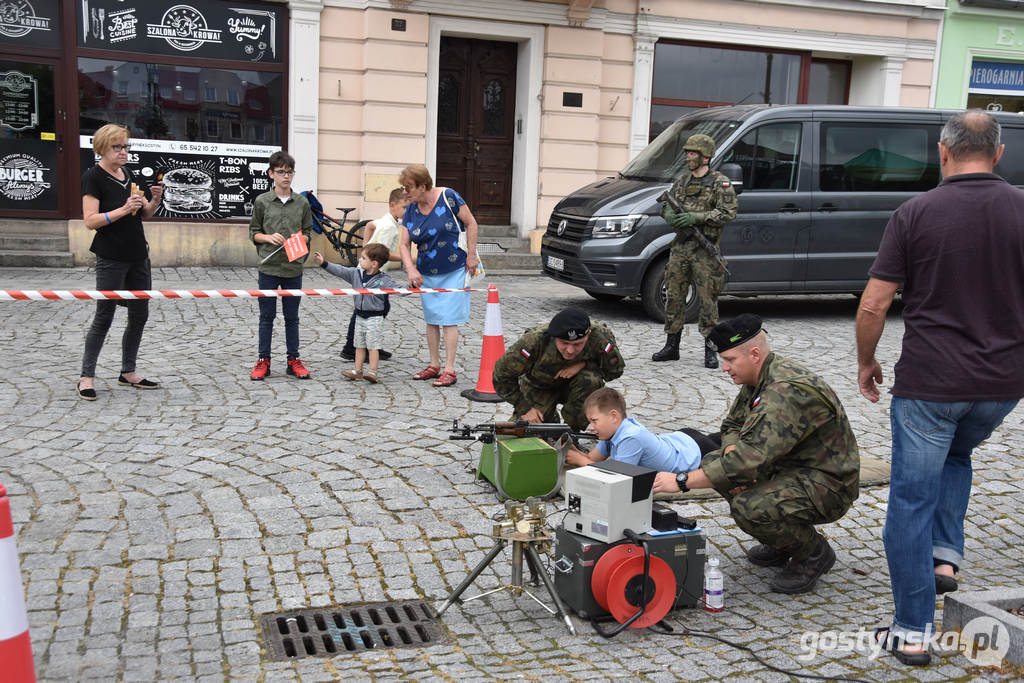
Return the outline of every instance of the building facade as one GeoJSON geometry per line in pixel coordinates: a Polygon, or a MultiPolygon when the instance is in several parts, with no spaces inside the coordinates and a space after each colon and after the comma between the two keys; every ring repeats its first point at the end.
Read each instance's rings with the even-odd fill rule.
{"type": "Polygon", "coordinates": [[[977,108],[1024,113],[1024,4],[1005,0],[948,0],[948,8],[943,27],[934,101],[935,106],[943,108],[977,108]]]}
{"type": "Polygon", "coordinates": [[[293,0],[278,2],[151,0],[128,9],[121,0],[0,0],[21,11],[22,28],[0,29],[0,82],[15,124],[2,123],[5,145],[49,142],[50,196],[33,204],[0,198],[0,218],[66,220],[76,262],[87,264],[89,236],[81,225],[78,177],[91,162],[87,137],[105,120],[121,121],[131,128],[140,166],[157,179],[179,167],[204,173],[200,186],[146,225],[155,265],[253,262],[244,219],[250,202],[265,186],[262,164],[271,149],[284,145],[297,159],[296,188],[315,190],[329,213],[337,206],[356,207],[361,218],[381,216],[400,169],[410,163],[426,163],[439,184],[459,189],[483,224],[514,225],[521,237],[545,223],[555,203],[578,187],[616,172],[674,118],[694,108],[744,102],[926,106],[935,99],[932,88],[944,4],[943,0],[519,0],[293,0]],[[52,95],[40,84],[39,122],[30,128],[15,90],[30,76],[42,84],[50,73],[52,95]],[[48,31],[33,27],[21,35],[31,18],[49,18],[48,31]]]}

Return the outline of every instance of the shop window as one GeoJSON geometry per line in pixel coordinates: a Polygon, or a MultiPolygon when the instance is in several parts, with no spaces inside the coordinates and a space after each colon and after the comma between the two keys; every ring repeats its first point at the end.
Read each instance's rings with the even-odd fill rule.
{"type": "Polygon", "coordinates": [[[795,190],[797,187],[801,130],[802,125],[796,122],[765,125],[755,129],[747,134],[730,149],[723,161],[739,164],[743,171],[744,190],[795,190]]]}
{"type": "Polygon", "coordinates": [[[260,131],[260,137],[250,141],[262,144],[282,145],[283,120],[272,113],[284,110],[283,74],[275,72],[243,71],[176,65],[111,61],[103,59],[79,58],[78,62],[80,89],[81,134],[89,135],[106,122],[115,121],[128,126],[136,137],[143,138],[202,142],[230,134],[237,139],[244,139],[244,131],[260,131]],[[232,93],[237,104],[243,92],[248,106],[237,111],[239,136],[234,135],[234,128],[221,130],[220,120],[226,112],[206,112],[207,105],[196,102],[200,92],[205,101],[215,101],[219,90],[231,104],[232,93]],[[135,101],[115,101],[104,94],[112,88],[123,94],[121,80],[128,83],[128,91],[138,95],[135,101]],[[137,66],[139,72],[127,79],[117,78],[122,74],[134,74],[137,66]]]}
{"type": "Polygon", "coordinates": [[[782,104],[799,102],[800,77],[803,55],[795,53],[694,44],[659,42],[655,46],[652,93],[652,109],[650,135],[652,139],[680,116],[694,109],[733,104],[763,103],[782,104]]]}
{"type": "Polygon", "coordinates": [[[921,192],[935,187],[941,179],[936,148],[940,126],[900,125],[887,125],[878,123],[842,124],[823,123],[821,129],[821,150],[820,189],[825,192],[848,191],[902,191],[921,192]]]}
{"type": "Polygon", "coordinates": [[[658,42],[655,47],[649,139],[653,139],[681,116],[698,109],[735,104],[799,104],[803,103],[844,104],[848,101],[851,62],[838,60],[812,59],[809,53],[704,44],[658,42]]]}
{"type": "Polygon", "coordinates": [[[812,59],[810,67],[806,103],[811,104],[836,104],[843,105],[848,103],[849,84],[851,73],[851,61],[812,59]]]}

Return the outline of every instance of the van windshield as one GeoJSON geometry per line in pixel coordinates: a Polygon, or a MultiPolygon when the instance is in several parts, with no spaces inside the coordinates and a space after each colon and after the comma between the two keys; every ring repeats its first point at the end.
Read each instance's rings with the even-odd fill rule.
{"type": "Polygon", "coordinates": [[[671,182],[686,169],[686,160],[683,145],[690,136],[699,133],[708,135],[713,138],[718,146],[740,125],[740,121],[691,117],[684,117],[670,126],[645,148],[619,174],[625,178],[638,180],[671,182]]]}

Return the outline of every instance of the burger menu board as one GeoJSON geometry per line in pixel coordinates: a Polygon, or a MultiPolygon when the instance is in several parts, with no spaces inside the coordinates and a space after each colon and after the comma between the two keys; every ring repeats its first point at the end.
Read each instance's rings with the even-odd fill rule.
{"type": "MultiPolygon", "coordinates": [[[[163,200],[156,216],[208,220],[229,219],[248,219],[251,215],[255,197],[271,188],[267,160],[278,147],[234,144],[156,140],[132,138],[128,165],[143,189],[162,181],[164,188],[163,200]]],[[[95,163],[91,136],[81,136],[82,168],[86,169],[95,163]]]]}

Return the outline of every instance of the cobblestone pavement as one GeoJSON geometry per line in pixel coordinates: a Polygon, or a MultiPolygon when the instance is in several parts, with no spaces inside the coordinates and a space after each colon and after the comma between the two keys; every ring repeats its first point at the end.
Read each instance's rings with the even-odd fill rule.
{"type": "MultiPolygon", "coordinates": [[[[301,382],[285,375],[284,354],[275,356],[271,377],[257,384],[247,378],[255,358],[256,300],[154,301],[140,356],[140,372],[164,383],[158,392],[117,386],[121,309],[99,361],[96,402],[81,402],[74,393],[91,302],[4,302],[0,347],[6,360],[0,391],[0,477],[11,497],[38,676],[43,681],[441,679],[466,681],[496,678],[698,680],[786,680],[732,647],[704,638],[632,630],[605,641],[580,620],[575,638],[533,601],[504,592],[449,609],[443,617],[451,644],[283,662],[268,661],[258,616],[295,608],[447,596],[492,547],[492,517],[503,512],[492,491],[473,482],[474,451],[463,442],[448,442],[444,429],[454,419],[478,422],[508,416],[507,407],[469,403],[458,395],[476,379],[485,306],[483,295],[474,295],[473,320],[463,328],[456,388],[440,390],[408,378],[427,363],[418,299],[395,297],[385,331],[396,359],[382,364],[380,386],[343,381],[338,356],[351,304],[345,297],[302,301],[302,355],[314,378],[301,382]]],[[[831,677],[922,681],[1012,678],[1016,673],[976,668],[965,657],[948,652],[923,671],[904,668],[891,657],[833,650],[802,660],[808,632],[855,631],[886,622],[892,610],[881,534],[888,489],[865,489],[849,515],[824,529],[838,552],[838,563],[811,594],[785,598],[766,589],[772,570],[749,567],[742,554],[752,541],[733,524],[722,500],[675,505],[681,513],[699,519],[726,575],[726,610],[716,615],[692,608],[673,612],[668,621],[745,644],[773,665],[831,677]]],[[[700,339],[688,325],[681,362],[655,365],[648,357],[664,340],[659,326],[645,318],[638,303],[601,304],[579,290],[540,277],[498,278],[506,340],[572,303],[612,326],[627,362],[626,374],[612,385],[624,391],[633,415],[652,429],[715,428],[736,391],[723,373],[703,369],[700,339]]],[[[853,338],[854,297],[723,299],[723,317],[750,310],[763,316],[774,348],[824,374],[842,397],[865,454],[889,459],[888,399],[874,406],[858,396],[853,338]]],[[[975,483],[967,528],[969,560],[960,577],[964,591],[1021,584],[1024,507],[1024,431],[1019,408],[975,455],[975,483]]],[[[253,271],[245,269],[162,269],[154,273],[157,288],[254,287],[253,271]]],[[[92,288],[95,275],[86,269],[48,270],[0,268],[4,288],[92,288]]],[[[880,345],[880,357],[891,372],[903,327],[894,314],[880,345]]],[[[509,581],[508,554],[495,561],[476,583],[481,590],[509,581]]],[[[307,274],[306,286],[338,286],[319,270],[307,274]]],[[[280,317],[274,349],[284,351],[280,317]]]]}

